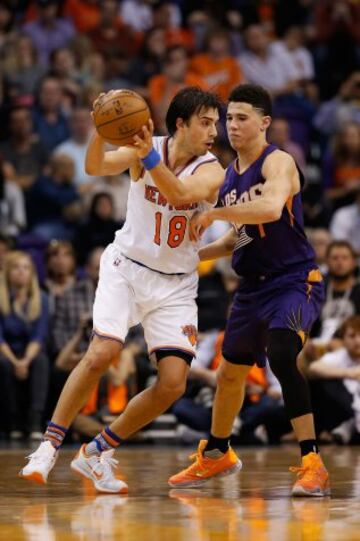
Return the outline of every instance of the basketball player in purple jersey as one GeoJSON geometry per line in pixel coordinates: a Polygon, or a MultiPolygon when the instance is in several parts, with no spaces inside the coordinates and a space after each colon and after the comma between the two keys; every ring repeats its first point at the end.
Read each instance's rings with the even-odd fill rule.
{"type": "Polygon", "coordinates": [[[304,178],[291,156],[266,142],[266,131],[271,122],[271,99],[266,90],[258,86],[246,84],[235,88],[230,95],[227,113],[227,130],[231,146],[237,153],[237,158],[228,168],[220,193],[221,207],[200,214],[192,221],[192,232],[195,239],[215,220],[225,220],[233,223],[233,230],[220,239],[202,248],[199,254],[202,261],[232,254],[232,266],[242,280],[236,293],[224,337],[222,362],[219,371],[210,438],[200,443],[195,462],[188,468],[170,478],[169,484],[174,487],[198,486],[215,476],[234,473],[241,468],[241,463],[229,444],[234,419],[243,404],[246,376],[254,363],[264,367],[267,357],[271,368],[281,383],[285,405],[301,450],[302,462],[301,467],[291,469],[299,474],[292,491],[292,496],[324,496],[330,493],[328,474],[319,455],[308,387],[296,364],[297,357],[303,346],[313,322],[318,318],[324,295],[323,281],[314,259],[314,252],[305,235],[303,228],[301,194],[304,178]]]}

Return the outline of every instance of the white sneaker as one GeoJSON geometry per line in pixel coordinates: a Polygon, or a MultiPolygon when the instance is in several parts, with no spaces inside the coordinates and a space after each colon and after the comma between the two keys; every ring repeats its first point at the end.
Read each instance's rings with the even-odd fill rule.
{"type": "Polygon", "coordinates": [[[93,455],[87,456],[84,452],[86,444],[81,446],[79,451],[71,463],[71,469],[77,473],[93,481],[95,487],[99,492],[108,493],[119,493],[124,494],[128,493],[128,486],[122,481],[116,478],[113,473],[112,468],[118,464],[118,461],[112,458],[114,450],[105,451],[100,455],[93,455]]]}
{"type": "Polygon", "coordinates": [[[55,464],[58,456],[58,452],[49,441],[43,441],[35,452],[28,456],[29,462],[19,473],[19,477],[41,484],[46,484],[48,476],[55,464]]]}

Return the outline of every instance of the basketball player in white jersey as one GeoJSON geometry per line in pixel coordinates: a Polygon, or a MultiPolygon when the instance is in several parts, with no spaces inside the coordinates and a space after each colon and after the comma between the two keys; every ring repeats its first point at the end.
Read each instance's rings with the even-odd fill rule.
{"type": "Polygon", "coordinates": [[[115,477],[112,469],[114,448],[169,408],[184,392],[189,366],[195,354],[197,327],[197,282],[198,246],[189,237],[189,224],[194,213],[205,209],[216,202],[219,188],[224,179],[224,170],[210,151],[217,133],[216,127],[220,105],[215,95],[193,87],[188,87],[180,91],[171,102],[166,119],[169,137],[152,137],[152,122],[144,131],[144,138],[135,137],[134,147],[121,147],[117,150],[105,152],[103,139],[95,132],[89,144],[85,165],[87,173],[94,175],[114,175],[129,169],[132,180],[128,200],[127,218],[124,227],[116,233],[115,241],[107,247],[101,259],[100,276],[93,309],[94,332],[87,353],[68,378],[39,448],[29,458],[29,463],[19,472],[21,477],[45,484],[58,455],[58,450],[72,421],[86,402],[95,385],[114,359],[118,358],[130,327],[138,323],[142,323],[150,355],[158,364],[158,380],[130,401],[122,415],[88,444],[83,445],[71,464],[73,470],[92,480],[99,492],[122,493],[127,492],[127,485],[115,477]]]}

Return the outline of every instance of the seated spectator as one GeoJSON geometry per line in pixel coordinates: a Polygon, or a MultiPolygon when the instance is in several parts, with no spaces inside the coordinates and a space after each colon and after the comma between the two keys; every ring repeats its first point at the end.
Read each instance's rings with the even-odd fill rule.
{"type": "Polygon", "coordinates": [[[147,97],[146,85],[151,77],[157,75],[161,72],[162,63],[166,52],[165,37],[165,31],[161,28],[156,27],[151,29],[146,33],[139,53],[129,65],[128,76],[129,81],[134,84],[144,97],[147,97]]]}
{"type": "Polygon", "coordinates": [[[325,138],[334,135],[341,127],[344,123],[353,122],[360,124],[360,70],[353,72],[341,85],[339,90],[335,96],[329,100],[321,104],[317,113],[314,119],[314,125],[325,138]]]}
{"type": "Polygon", "coordinates": [[[70,136],[68,123],[67,119],[62,111],[62,99],[63,97],[60,82],[54,76],[46,76],[42,81],[40,85],[38,97],[38,102],[34,108],[33,115],[34,130],[43,144],[49,153],[58,145],[64,141],[70,136]]]}
{"type": "Polygon", "coordinates": [[[23,30],[31,39],[37,49],[40,62],[47,67],[52,51],[62,47],[66,47],[72,38],[74,37],[75,31],[72,23],[68,20],[58,17],[59,0],[36,0],[37,10],[37,18],[33,21],[25,24],[23,30]]]}
{"type": "Polygon", "coordinates": [[[339,343],[338,332],[343,322],[349,317],[356,314],[360,314],[360,284],[356,277],[357,262],[355,253],[351,245],[345,241],[332,241],[327,250],[327,258],[328,272],[325,283],[326,291],[325,299],[319,320],[314,325],[311,334],[313,339],[306,342],[303,352],[307,356],[313,359],[319,357],[319,353],[339,347],[339,343]]]}
{"type": "Polygon", "coordinates": [[[0,51],[4,49],[13,36],[12,36],[15,18],[14,13],[10,6],[9,6],[7,2],[1,2],[0,7],[0,51]]]}
{"type": "Polygon", "coordinates": [[[210,89],[218,94],[224,102],[227,100],[230,92],[233,87],[243,82],[241,67],[231,55],[230,44],[230,35],[225,31],[220,29],[211,32],[208,37],[204,53],[196,55],[192,58],[189,67],[190,71],[200,76],[207,84],[210,89]]]}
{"type": "Polygon", "coordinates": [[[304,152],[300,145],[291,140],[290,134],[290,130],[288,121],[284,118],[274,118],[270,126],[268,137],[268,141],[276,145],[281,149],[289,153],[294,159],[304,174],[306,173],[306,162],[304,152]]]}
{"type": "Polygon", "coordinates": [[[79,99],[81,88],[83,81],[81,75],[77,69],[74,52],[68,47],[55,49],[51,54],[50,59],[50,65],[49,74],[57,78],[62,87],[62,91],[77,100],[79,99]]]}
{"type": "Polygon", "coordinates": [[[71,18],[78,32],[83,33],[88,32],[96,28],[99,22],[100,12],[99,0],[65,0],[64,12],[64,16],[71,18]]]}
{"type": "Polygon", "coordinates": [[[76,281],[76,258],[73,246],[70,242],[64,241],[52,240],[47,247],[45,253],[45,275],[44,286],[49,295],[50,307],[50,312],[52,316],[55,311],[59,300],[67,291],[73,287],[76,281]]]}
{"type": "Polygon", "coordinates": [[[72,238],[76,222],[80,219],[81,211],[80,197],[73,182],[74,176],[74,163],[72,159],[66,155],[56,154],[50,159],[49,166],[49,176],[40,176],[35,182],[27,194],[27,211],[29,226],[32,232],[48,242],[54,238],[68,240],[72,238]]]}
{"type": "Polygon", "coordinates": [[[17,106],[11,109],[9,115],[9,131],[10,138],[6,141],[0,144],[0,152],[6,161],[12,168],[12,178],[22,189],[26,190],[30,188],[36,178],[42,174],[48,161],[48,152],[41,142],[36,139],[33,134],[33,123],[30,110],[26,107],[17,106]]]}
{"type": "Polygon", "coordinates": [[[16,86],[19,96],[27,96],[31,101],[41,79],[45,74],[46,68],[38,62],[38,58],[37,51],[30,37],[24,34],[20,34],[9,46],[4,60],[5,72],[5,79],[10,88],[16,86]]]}
{"type": "Polygon", "coordinates": [[[128,193],[129,191],[131,181],[128,173],[121,173],[123,174],[100,177],[96,182],[91,184],[91,191],[86,193],[85,202],[86,208],[90,208],[94,196],[98,193],[107,193],[112,199],[114,207],[114,219],[118,222],[123,223],[126,217],[128,193]]]}
{"type": "Polygon", "coordinates": [[[316,262],[322,274],[324,275],[328,273],[327,257],[326,256],[328,248],[332,240],[339,240],[332,237],[328,229],[322,228],[315,228],[313,229],[308,229],[306,232],[309,240],[315,252],[316,262]]]}
{"type": "Polygon", "coordinates": [[[123,224],[114,219],[114,204],[111,195],[105,192],[98,192],[93,198],[88,216],[86,220],[79,228],[76,237],[74,241],[80,265],[84,263],[88,255],[93,248],[100,247],[105,247],[114,240],[115,232],[121,228],[123,224]]]}
{"type": "Polygon", "coordinates": [[[330,229],[333,240],[344,240],[350,243],[359,256],[360,254],[360,186],[356,192],[356,198],[353,204],[341,208],[336,211],[333,216],[330,225],[330,229]]]}
{"type": "Polygon", "coordinates": [[[167,133],[165,125],[165,117],[171,100],[178,91],[186,86],[197,86],[206,91],[208,87],[204,80],[199,76],[189,71],[188,58],[188,54],[186,50],[183,46],[177,45],[167,49],[164,61],[162,74],[151,77],[148,83],[149,98],[157,128],[163,133],[167,133]]]}
{"type": "Polygon", "coordinates": [[[337,208],[354,202],[355,194],[360,190],[360,124],[354,122],[350,122],[343,125],[339,131],[334,136],[330,149],[325,156],[323,166],[323,185],[325,189],[326,197],[330,199],[334,208],[337,208]]]}
{"type": "Polygon", "coordinates": [[[356,315],[345,320],[341,329],[341,335],[343,342],[343,348],[328,353],[310,365],[309,371],[312,376],[320,379],[320,384],[312,385],[315,417],[318,430],[324,430],[331,431],[334,439],[340,443],[349,443],[356,435],[359,442],[360,435],[360,316],[356,315]]]}
{"type": "Polygon", "coordinates": [[[23,194],[18,185],[13,180],[9,180],[6,178],[7,168],[0,157],[0,229],[2,233],[11,237],[16,237],[26,225],[25,207],[23,194]]]}
{"type": "Polygon", "coordinates": [[[93,126],[88,108],[82,107],[77,107],[72,111],[70,119],[70,138],[65,141],[55,148],[54,153],[69,156],[74,162],[75,167],[74,182],[80,193],[85,193],[87,188],[88,190],[98,178],[93,176],[87,175],[84,168],[85,158],[87,147],[93,126]]]}
{"type": "Polygon", "coordinates": [[[275,96],[292,93],[298,88],[297,73],[289,53],[283,51],[279,52],[278,49],[271,44],[265,30],[259,25],[252,24],[245,30],[245,39],[247,50],[239,56],[239,61],[242,68],[245,79],[250,83],[262,85],[275,96]]]}
{"type": "Polygon", "coordinates": [[[291,26],[286,31],[282,40],[275,43],[273,46],[283,53],[287,53],[291,57],[296,73],[296,79],[304,84],[305,83],[314,79],[315,75],[315,70],[313,58],[309,50],[304,46],[305,36],[304,29],[299,26],[291,26]]]}
{"type": "Polygon", "coordinates": [[[125,0],[121,2],[120,11],[120,16],[124,23],[132,27],[134,31],[141,32],[146,31],[150,29],[153,25],[153,13],[151,3],[153,3],[149,0],[125,0]]]}
{"type": "MultiPolygon", "coordinates": [[[[95,248],[89,255],[85,267],[85,278],[75,283],[74,277],[71,284],[57,299],[55,310],[53,314],[52,323],[50,333],[50,340],[52,353],[55,358],[65,345],[75,333],[78,328],[80,319],[89,319],[91,314],[99,275],[100,260],[103,250],[102,248],[95,248]]],[[[84,343],[79,346],[85,350],[87,343],[84,343]]]]}
{"type": "Polygon", "coordinates": [[[48,361],[43,351],[43,345],[46,338],[48,325],[48,309],[46,295],[40,292],[38,281],[32,261],[25,252],[15,251],[6,256],[4,270],[0,278],[0,357],[1,413],[6,430],[10,432],[10,437],[15,438],[22,437],[23,431],[29,431],[31,439],[42,439],[42,423],[48,387],[48,361]]]}

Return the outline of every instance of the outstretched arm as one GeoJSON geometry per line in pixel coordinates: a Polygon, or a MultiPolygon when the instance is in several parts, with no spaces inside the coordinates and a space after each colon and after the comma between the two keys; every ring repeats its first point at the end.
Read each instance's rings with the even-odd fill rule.
{"type": "MultiPolygon", "coordinates": [[[[225,173],[222,167],[214,157],[214,161],[202,164],[197,171],[192,175],[180,180],[161,160],[153,167],[149,171],[154,182],[159,190],[166,198],[171,205],[179,205],[203,201],[216,202],[218,191],[224,180],[225,173]]],[[[149,121],[149,125],[143,127],[143,137],[134,136],[135,146],[137,150],[137,154],[140,159],[147,157],[153,150],[152,138],[153,126],[152,121],[149,121]]]]}
{"type": "Polygon", "coordinates": [[[216,259],[227,256],[232,254],[236,241],[237,235],[233,227],[221,237],[215,241],[211,243],[200,248],[198,254],[201,261],[216,259]]]}
{"type": "Polygon", "coordinates": [[[260,224],[272,222],[280,219],[284,206],[289,199],[299,191],[300,187],[299,175],[293,158],[287,154],[281,151],[276,151],[267,158],[264,162],[262,172],[266,180],[263,186],[262,193],[255,199],[251,201],[230,206],[213,209],[203,213],[197,216],[192,224],[192,232],[196,237],[200,234],[216,220],[223,220],[238,224],[260,224]]]}
{"type": "Polygon", "coordinates": [[[120,147],[118,150],[105,152],[105,141],[95,130],[88,145],[85,161],[85,170],[87,174],[96,176],[99,175],[114,175],[119,174],[135,166],[138,160],[135,150],[133,148],[125,147],[120,147]]]}

